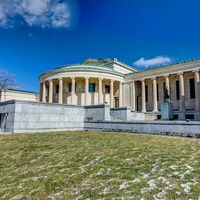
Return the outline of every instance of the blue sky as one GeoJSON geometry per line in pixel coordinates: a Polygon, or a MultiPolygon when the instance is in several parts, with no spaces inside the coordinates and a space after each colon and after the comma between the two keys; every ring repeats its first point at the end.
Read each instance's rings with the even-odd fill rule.
{"type": "Polygon", "coordinates": [[[199,12],[200,4],[198,0],[136,0],[29,0],[0,0],[0,68],[6,69],[9,72],[16,75],[16,80],[23,90],[39,92],[39,82],[38,78],[40,74],[64,64],[80,63],[87,58],[115,58],[135,68],[140,69],[197,58],[200,57],[200,16],[199,12]]]}

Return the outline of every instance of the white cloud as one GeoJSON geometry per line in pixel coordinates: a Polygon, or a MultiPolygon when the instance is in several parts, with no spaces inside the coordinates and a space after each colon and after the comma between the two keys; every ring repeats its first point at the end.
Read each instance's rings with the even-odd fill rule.
{"type": "Polygon", "coordinates": [[[141,58],[133,63],[136,67],[144,67],[146,68],[151,66],[155,66],[169,64],[171,62],[172,62],[170,58],[169,57],[161,56],[157,56],[157,57],[145,60],[144,57],[141,58]]]}
{"type": "Polygon", "coordinates": [[[52,27],[69,27],[70,25],[70,10],[68,5],[66,2],[62,2],[58,0],[1,0],[0,5],[0,27],[12,27],[15,22],[16,24],[16,19],[20,20],[25,22],[30,26],[52,27]]]}

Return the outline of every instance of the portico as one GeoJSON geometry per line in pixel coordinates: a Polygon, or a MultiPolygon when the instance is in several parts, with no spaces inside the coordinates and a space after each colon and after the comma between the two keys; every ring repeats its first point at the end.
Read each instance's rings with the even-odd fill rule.
{"type": "Polygon", "coordinates": [[[72,76],[74,77],[67,77],[55,79],[51,79],[47,80],[42,83],[42,102],[57,103],[61,104],[78,105],[94,105],[106,103],[110,104],[111,107],[114,107],[115,103],[114,104],[115,98],[119,98],[119,106],[122,106],[123,98],[122,93],[123,95],[123,88],[122,86],[123,82],[121,81],[110,79],[99,77],[101,78],[87,77],[82,77],[78,76],[78,77],[72,76]]]}
{"type": "Polygon", "coordinates": [[[64,104],[73,105],[81,105],[85,106],[88,105],[109,104],[111,108],[119,107],[123,107],[123,92],[124,74],[126,73],[135,72],[136,70],[120,62],[115,59],[86,59],[83,63],[75,65],[69,65],[60,67],[53,70],[49,72],[45,73],[40,76],[41,90],[41,101],[44,102],[64,104]]]}
{"type": "Polygon", "coordinates": [[[163,101],[164,91],[165,87],[169,91],[170,101],[173,103],[174,109],[178,114],[183,113],[185,116],[188,112],[194,114],[200,111],[200,107],[199,84],[199,73],[200,65],[197,65],[194,60],[193,65],[196,64],[195,67],[191,68],[191,63],[178,64],[178,65],[162,67],[163,68],[156,68],[149,70],[125,76],[125,85],[129,85],[129,87],[126,86],[126,93],[131,92],[130,100],[127,99],[124,103],[128,106],[130,106],[132,111],[148,112],[157,113],[160,111],[160,106],[163,101]]]}

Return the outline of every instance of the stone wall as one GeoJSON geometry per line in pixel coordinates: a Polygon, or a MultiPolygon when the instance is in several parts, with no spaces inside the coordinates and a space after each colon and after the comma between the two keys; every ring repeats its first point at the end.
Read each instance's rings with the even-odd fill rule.
{"type": "Polygon", "coordinates": [[[182,121],[178,122],[162,121],[155,121],[147,122],[149,121],[121,122],[117,121],[119,122],[109,121],[111,122],[102,122],[98,123],[94,122],[85,122],[84,127],[85,130],[102,131],[106,131],[110,132],[112,131],[123,132],[127,132],[152,134],[165,135],[180,136],[195,137],[200,138],[200,133],[199,131],[200,127],[200,123],[198,122],[186,122],[182,121]]]}
{"type": "Polygon", "coordinates": [[[0,113],[4,112],[8,113],[7,118],[7,123],[6,121],[7,127],[6,132],[18,133],[31,132],[43,132],[52,131],[75,130],[82,130],[84,123],[84,107],[55,104],[43,103],[32,102],[18,101],[12,101],[0,107],[0,113]]]}
{"type": "Polygon", "coordinates": [[[110,111],[111,116],[115,117],[117,119],[125,121],[129,121],[131,120],[131,116],[130,116],[131,114],[130,107],[122,107],[120,108],[111,108],[110,111]]]}
{"type": "Polygon", "coordinates": [[[8,102],[4,102],[0,103],[1,107],[0,105],[0,132],[14,132],[14,125],[15,109],[15,101],[6,101],[8,102]]]}
{"type": "Polygon", "coordinates": [[[101,104],[101,105],[85,106],[85,121],[107,121],[111,120],[110,115],[110,106],[106,104],[101,104]]]}
{"type": "MultiPolygon", "coordinates": [[[[110,105],[104,104],[89,106],[74,106],[58,104],[31,102],[13,100],[13,101],[4,102],[0,103],[0,132],[22,133],[37,132],[62,131],[73,130],[90,130],[113,131],[124,131],[142,133],[147,133],[171,135],[179,135],[195,137],[199,137],[200,122],[190,121],[191,120],[179,121],[164,121],[160,120],[152,121],[144,121],[148,117],[143,113],[132,112],[127,107],[115,109],[110,109],[110,105]],[[110,117],[116,117],[116,120],[110,117]]],[[[200,112],[195,112],[197,120],[200,120],[200,112]]],[[[154,117],[156,120],[158,113],[154,113],[154,117]]],[[[178,115],[181,114],[177,112],[174,114],[178,115]]],[[[193,113],[184,113],[188,115],[193,113]]],[[[152,116],[150,116],[151,120],[152,116]]]]}

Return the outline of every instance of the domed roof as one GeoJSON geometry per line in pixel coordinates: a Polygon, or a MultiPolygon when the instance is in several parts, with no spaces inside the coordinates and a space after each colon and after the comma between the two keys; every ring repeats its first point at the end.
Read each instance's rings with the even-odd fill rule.
{"type": "Polygon", "coordinates": [[[125,68],[127,68],[132,71],[134,71],[134,69],[120,62],[115,58],[111,58],[95,59],[91,59],[89,58],[78,64],[73,64],[65,65],[61,66],[47,72],[42,74],[41,76],[48,73],[52,73],[67,72],[83,71],[88,72],[90,71],[91,72],[108,73],[121,76],[124,76],[125,73],[123,73],[114,69],[114,64],[119,64],[125,68]]]}

